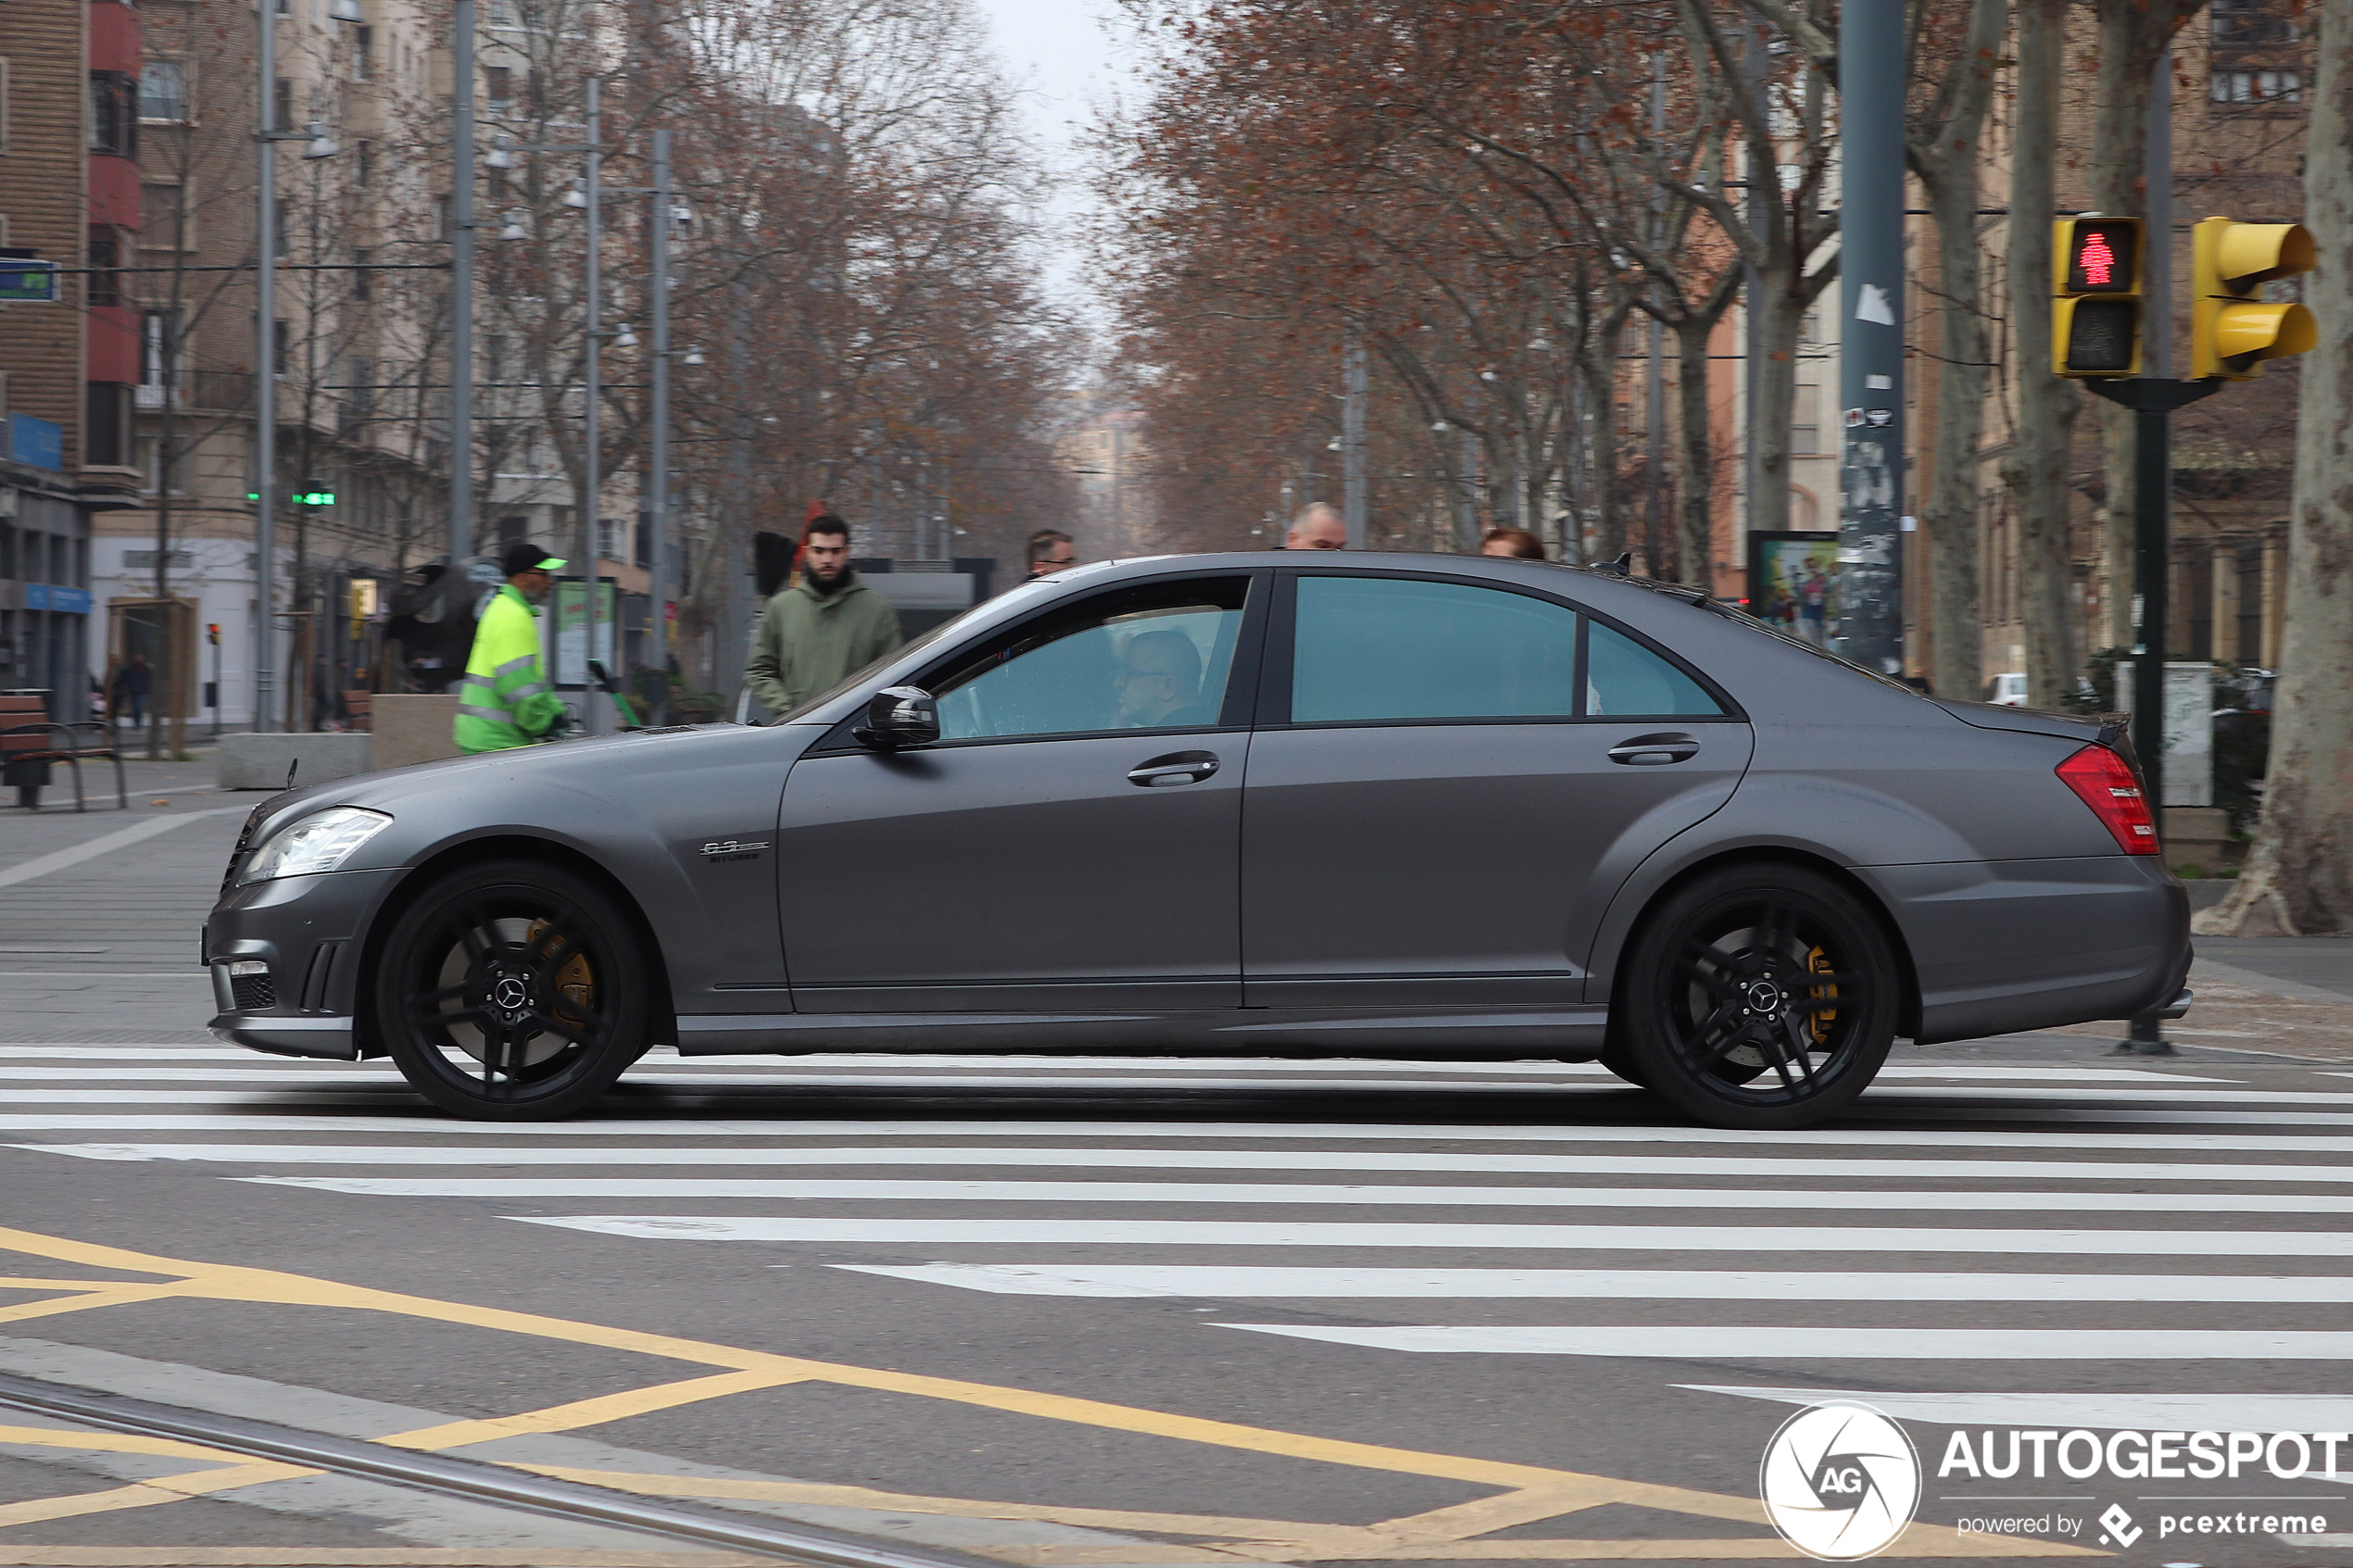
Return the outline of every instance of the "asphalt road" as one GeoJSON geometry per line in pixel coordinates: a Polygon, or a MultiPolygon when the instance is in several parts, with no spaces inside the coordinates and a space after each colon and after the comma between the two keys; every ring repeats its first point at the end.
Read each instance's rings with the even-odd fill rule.
{"type": "MultiPolygon", "coordinates": [[[[2243,1018],[2175,1059],[2116,1059],[2087,1035],[1908,1049],[1853,1116],[1805,1135],[1702,1133],[1592,1067],[1514,1064],[818,1057],[644,1062],[593,1121],[517,1129],[435,1117],[383,1066],[284,1062],[210,1043],[194,939],[247,798],[193,792],[202,769],[142,772],[134,811],[0,816],[0,1371],[521,1467],[607,1486],[1026,1564],[1792,1560],[1758,1511],[1759,1458],[1799,1407],[1846,1396],[1898,1421],[1924,1463],[1919,1519],[1884,1557],[2234,1564],[2353,1562],[2353,1476],[2133,1478],[1969,1474],[1953,1444],[2000,1469],[2012,1434],[2353,1430],[2353,1063],[2282,1054],[2243,1018]]],[[[765,1561],[0,1411],[0,1565],[698,1564],[765,1561]]],[[[2313,1014],[2353,1003],[2347,944],[2237,945],[2223,973],[2313,1014]]]]}

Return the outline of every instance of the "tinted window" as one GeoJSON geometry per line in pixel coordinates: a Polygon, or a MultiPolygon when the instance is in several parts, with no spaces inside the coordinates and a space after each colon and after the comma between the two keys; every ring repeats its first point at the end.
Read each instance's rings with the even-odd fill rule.
{"type": "Polygon", "coordinates": [[[1654,716],[1716,715],[1723,709],[1698,684],[1659,655],[1606,626],[1594,622],[1590,628],[1586,712],[1595,716],[1654,716]]]}
{"type": "Polygon", "coordinates": [[[1298,580],[1291,712],[1294,722],[1572,716],[1575,694],[1576,613],[1565,607],[1522,595],[1453,583],[1380,578],[1303,576],[1298,580]]]}
{"type": "Polygon", "coordinates": [[[1232,664],[1249,579],[1239,578],[1147,586],[1097,596],[1058,615],[1025,626],[965,657],[934,683],[944,741],[1140,730],[1200,729],[1216,725],[1232,664]]]}

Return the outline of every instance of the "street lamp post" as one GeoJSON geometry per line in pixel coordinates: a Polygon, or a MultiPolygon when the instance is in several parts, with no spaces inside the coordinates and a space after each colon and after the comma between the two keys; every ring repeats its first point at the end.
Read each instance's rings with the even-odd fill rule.
{"type": "Polygon", "coordinates": [[[477,0],[454,0],[451,235],[451,300],[449,458],[447,549],[451,572],[472,549],[472,433],[475,171],[475,59],[477,0]]]}
{"type": "Polygon", "coordinates": [[[664,694],[654,700],[657,718],[666,718],[668,665],[665,553],[669,530],[670,313],[670,244],[675,218],[671,206],[671,132],[665,129],[652,132],[652,200],[651,312],[652,357],[650,422],[652,426],[648,475],[650,495],[648,506],[649,633],[652,663],[662,678],[656,688],[664,694]]]}
{"type": "Polygon", "coordinates": [[[276,0],[256,0],[259,82],[259,134],[258,138],[258,245],[255,400],[256,596],[254,614],[255,701],[253,729],[265,734],[272,728],[275,684],[274,615],[275,369],[276,344],[274,282],[278,218],[275,183],[276,115],[276,0]]]}

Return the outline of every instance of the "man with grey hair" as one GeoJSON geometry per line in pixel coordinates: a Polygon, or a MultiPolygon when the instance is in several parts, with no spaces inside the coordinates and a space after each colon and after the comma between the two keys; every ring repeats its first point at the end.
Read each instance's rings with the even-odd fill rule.
{"type": "Polygon", "coordinates": [[[1333,507],[1322,502],[1313,502],[1301,509],[1294,519],[1286,535],[1284,547],[1292,550],[1308,549],[1339,550],[1348,548],[1347,528],[1341,516],[1333,507]]]}

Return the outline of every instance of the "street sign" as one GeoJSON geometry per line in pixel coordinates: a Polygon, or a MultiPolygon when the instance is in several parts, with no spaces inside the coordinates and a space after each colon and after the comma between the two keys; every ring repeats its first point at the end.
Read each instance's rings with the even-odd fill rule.
{"type": "Polygon", "coordinates": [[[2259,296],[2262,282],[2312,270],[2317,254],[2310,233],[2298,224],[2250,224],[2213,216],[2194,227],[2191,379],[2251,380],[2261,373],[2263,360],[2305,353],[2318,345],[2317,322],[2301,304],[2263,302],[2259,296]]]}
{"type": "Polygon", "coordinates": [[[58,264],[55,261],[0,257],[0,303],[55,303],[58,298],[58,264]]]}
{"type": "Polygon", "coordinates": [[[2139,219],[2092,217],[2056,220],[2054,224],[2053,272],[2053,371],[2059,376],[2078,379],[2137,375],[2141,361],[2141,286],[2143,269],[2143,225],[2139,219]]]}

